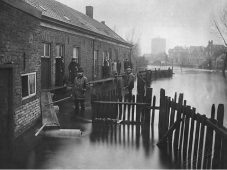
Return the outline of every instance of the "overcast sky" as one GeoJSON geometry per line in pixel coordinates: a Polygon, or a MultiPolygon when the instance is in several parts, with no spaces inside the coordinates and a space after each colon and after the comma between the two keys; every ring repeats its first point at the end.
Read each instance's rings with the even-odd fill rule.
{"type": "Polygon", "coordinates": [[[98,21],[105,21],[108,26],[112,29],[116,26],[117,32],[122,38],[125,38],[125,34],[129,31],[135,28],[140,36],[141,54],[147,53],[151,53],[151,39],[157,37],[166,38],[167,44],[166,52],[168,53],[168,49],[178,45],[179,46],[201,45],[206,46],[209,40],[213,39],[215,43],[221,43],[221,41],[212,34],[210,30],[210,21],[211,13],[220,9],[227,0],[56,0],[80,12],[85,13],[85,6],[93,6],[94,18],[98,21]]]}

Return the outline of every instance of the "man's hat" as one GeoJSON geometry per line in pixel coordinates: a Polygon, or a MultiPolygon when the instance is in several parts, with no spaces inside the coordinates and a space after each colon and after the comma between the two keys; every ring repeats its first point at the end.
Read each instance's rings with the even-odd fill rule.
{"type": "Polygon", "coordinates": [[[84,72],[82,68],[79,67],[77,72],[84,72]]]}
{"type": "Polygon", "coordinates": [[[130,71],[132,70],[131,67],[129,67],[128,66],[127,71],[131,70],[130,71]]]}
{"type": "Polygon", "coordinates": [[[70,59],[73,60],[77,60],[74,58],[70,59]]]}

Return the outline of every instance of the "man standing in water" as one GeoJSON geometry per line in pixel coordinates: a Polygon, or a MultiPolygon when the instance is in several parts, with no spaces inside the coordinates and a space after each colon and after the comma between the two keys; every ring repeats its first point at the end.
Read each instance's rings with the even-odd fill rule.
{"type": "Polygon", "coordinates": [[[128,89],[129,97],[133,96],[132,95],[132,90],[134,87],[134,77],[132,73],[132,70],[129,66],[126,70],[127,72],[127,76],[125,81],[125,85],[124,89],[128,89]]]}
{"type": "Polygon", "coordinates": [[[87,78],[83,75],[83,71],[84,72],[82,68],[78,68],[77,75],[77,76],[74,81],[73,89],[75,102],[75,111],[77,115],[79,111],[79,102],[81,106],[81,114],[83,115],[85,108],[85,97],[86,89],[88,86],[88,82],[87,78]]]}

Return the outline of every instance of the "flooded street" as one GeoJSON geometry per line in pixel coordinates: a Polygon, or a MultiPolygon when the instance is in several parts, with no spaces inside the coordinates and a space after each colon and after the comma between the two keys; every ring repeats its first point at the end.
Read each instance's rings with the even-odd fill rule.
{"type": "MultiPolygon", "coordinates": [[[[182,168],[182,162],[174,161],[174,156],[158,148],[156,145],[158,141],[158,112],[156,112],[154,127],[145,125],[127,125],[119,124],[91,123],[91,118],[90,97],[89,99],[90,91],[87,95],[86,106],[85,119],[75,116],[74,111],[73,100],[69,100],[59,103],[60,110],[57,116],[62,129],[80,129],[83,133],[82,137],[78,138],[51,138],[39,136],[35,137],[35,130],[41,127],[41,122],[37,124],[23,135],[14,147],[10,156],[11,159],[7,166],[10,168],[18,168],[59,169],[86,169],[90,168],[95,169],[105,169],[109,168],[114,169],[126,168],[135,169],[145,168],[154,169],[161,169],[182,168]]],[[[187,104],[196,108],[198,113],[205,114],[209,117],[212,103],[217,104],[222,103],[226,105],[227,101],[226,82],[223,78],[220,72],[214,72],[203,70],[196,70],[183,68],[181,73],[181,68],[174,68],[174,74],[172,78],[163,78],[152,82],[153,93],[157,96],[157,105],[159,105],[160,88],[165,88],[167,96],[173,97],[175,92],[180,93],[184,93],[184,99],[187,100],[187,104]]],[[[114,87],[116,85],[106,84],[92,89],[98,91],[114,87]]],[[[226,115],[224,124],[226,125],[227,121],[226,115]]],[[[133,92],[135,94],[136,85],[133,92]]]]}
{"type": "MultiPolygon", "coordinates": [[[[166,95],[173,98],[176,91],[178,96],[180,93],[184,93],[184,99],[187,100],[187,105],[191,106],[196,108],[196,112],[201,114],[205,114],[210,119],[211,108],[212,104],[215,104],[216,109],[220,103],[224,104],[225,110],[224,122],[224,126],[227,126],[227,80],[223,78],[221,71],[204,70],[200,69],[184,68],[182,70],[178,67],[174,67],[173,72],[175,73],[172,78],[167,78],[159,79],[151,83],[151,87],[153,88],[153,92],[156,96],[159,103],[160,89],[162,88],[166,90],[166,95]]],[[[154,69],[154,66],[148,66],[148,69],[154,69]]],[[[166,67],[162,67],[161,69],[166,69],[166,67]]],[[[155,67],[158,68],[160,67],[155,67]]]]}

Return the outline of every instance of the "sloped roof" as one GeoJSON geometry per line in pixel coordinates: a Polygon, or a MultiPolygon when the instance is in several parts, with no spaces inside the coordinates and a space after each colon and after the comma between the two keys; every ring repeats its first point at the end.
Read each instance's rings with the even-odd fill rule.
{"type": "Polygon", "coordinates": [[[61,3],[54,0],[22,0],[34,7],[42,11],[42,15],[71,25],[74,26],[79,27],[88,31],[108,37],[124,43],[128,43],[125,40],[118,35],[106,25],[97,21],[98,20],[93,19],[86,15],[80,12],[61,3]]]}
{"type": "Polygon", "coordinates": [[[189,53],[198,52],[204,52],[205,48],[206,47],[200,46],[190,46],[189,49],[189,53]]]}

